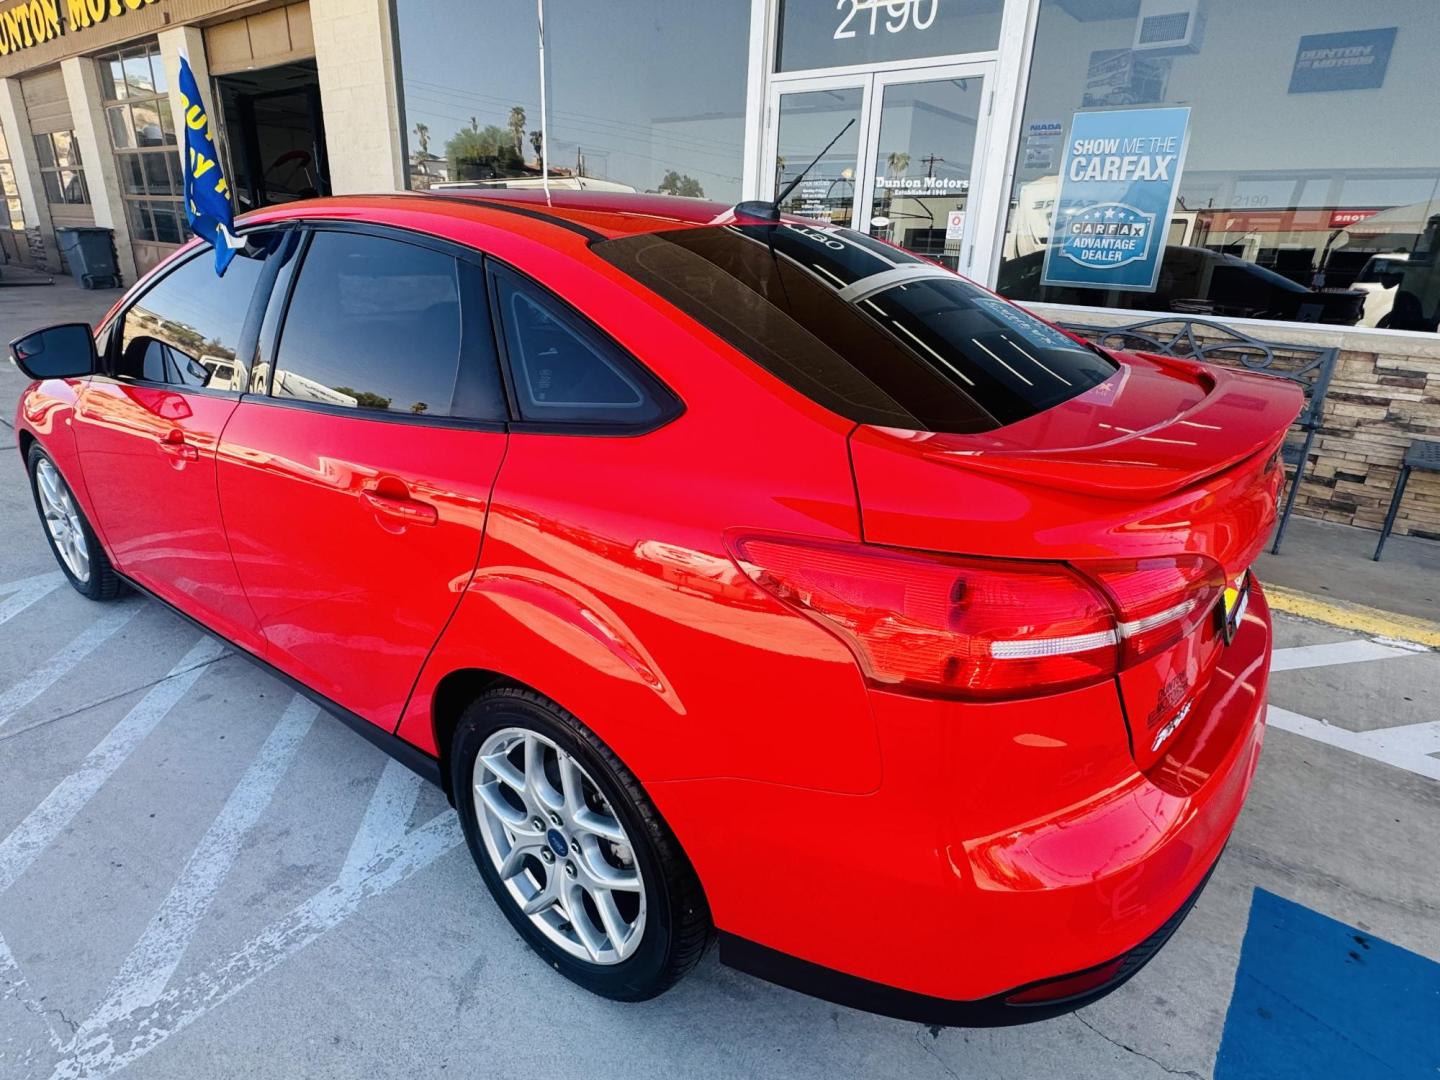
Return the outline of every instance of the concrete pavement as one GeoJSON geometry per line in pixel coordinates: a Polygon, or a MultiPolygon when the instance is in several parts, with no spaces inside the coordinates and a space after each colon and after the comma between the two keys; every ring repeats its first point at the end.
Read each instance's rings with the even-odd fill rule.
{"type": "MultiPolygon", "coordinates": [[[[89,604],[57,579],[13,449],[0,481],[0,1077],[287,1077],[996,1077],[1247,1077],[1244,1047],[1230,1041],[1219,1074],[1214,1071],[1236,993],[1282,960],[1242,946],[1259,889],[1433,960],[1440,959],[1440,823],[1439,654],[1280,616],[1273,721],[1251,798],[1213,881],[1170,945],[1133,982],[1074,1016],[1016,1029],[934,1031],[833,1006],[727,971],[710,958],[661,1000],[627,1007],[589,996],[551,972],[520,942],[484,891],[444,800],[352,733],[154,603],[134,596],[111,607],[89,604]]],[[[0,337],[55,319],[29,298],[50,289],[0,290],[0,337]]],[[[55,285],[57,304],[98,312],[109,298],[55,285]]],[[[20,378],[0,373],[0,415],[9,416],[20,378]]],[[[1331,1027],[1308,1040],[1369,1038],[1331,1027]]],[[[935,926],[936,934],[984,933],[984,927],[935,926]]],[[[925,918],[898,902],[892,917],[925,918]]]]}

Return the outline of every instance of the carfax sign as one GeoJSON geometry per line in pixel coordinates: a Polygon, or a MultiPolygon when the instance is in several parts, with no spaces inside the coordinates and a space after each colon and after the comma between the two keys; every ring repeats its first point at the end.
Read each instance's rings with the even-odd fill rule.
{"type": "Polygon", "coordinates": [[[1187,147],[1189,109],[1169,107],[1075,113],[1065,148],[1060,187],[1042,277],[1043,285],[1151,292],[1155,287],[1187,147]]]}

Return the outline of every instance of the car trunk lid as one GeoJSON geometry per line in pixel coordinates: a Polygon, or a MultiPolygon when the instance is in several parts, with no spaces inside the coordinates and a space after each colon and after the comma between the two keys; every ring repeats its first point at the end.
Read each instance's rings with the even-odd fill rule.
{"type": "MultiPolygon", "coordinates": [[[[1202,557],[1217,564],[1227,586],[1240,589],[1274,522],[1283,473],[1279,462],[1281,442],[1304,401],[1297,387],[1280,379],[1156,357],[1125,355],[1114,377],[1032,418],[989,432],[959,435],[858,426],[850,441],[865,540],[869,543],[969,555],[1068,562],[1078,570],[1118,561],[1202,557]]],[[[1156,737],[1195,700],[1213,671],[1225,637],[1219,618],[1206,615],[1185,638],[1121,671],[1117,681],[1137,762],[1145,768],[1158,758],[1170,736],[1156,737]]]]}

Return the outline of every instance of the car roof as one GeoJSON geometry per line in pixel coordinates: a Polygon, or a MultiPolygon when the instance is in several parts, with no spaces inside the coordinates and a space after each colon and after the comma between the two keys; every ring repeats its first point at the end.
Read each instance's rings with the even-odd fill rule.
{"type": "Polygon", "coordinates": [[[494,226],[530,233],[536,221],[546,221],[572,232],[582,232],[592,241],[706,225],[727,219],[733,208],[720,202],[667,195],[598,191],[553,190],[549,193],[531,189],[448,188],[443,190],[329,197],[282,204],[245,215],[242,224],[301,217],[363,216],[367,210],[391,209],[409,211],[425,207],[445,216],[464,216],[494,226]],[[456,207],[471,207],[475,213],[456,215],[456,207]]]}
{"type": "Polygon", "coordinates": [[[431,197],[468,199],[480,204],[495,203],[521,204],[540,212],[606,231],[622,232],[626,235],[713,223],[732,209],[730,205],[710,200],[658,194],[581,190],[554,190],[548,195],[540,189],[447,189],[438,193],[424,193],[431,197]]]}

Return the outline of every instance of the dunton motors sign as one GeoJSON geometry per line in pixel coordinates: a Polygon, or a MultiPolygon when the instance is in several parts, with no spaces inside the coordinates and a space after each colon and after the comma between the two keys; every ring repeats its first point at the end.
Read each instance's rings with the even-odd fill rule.
{"type": "Polygon", "coordinates": [[[68,34],[72,34],[156,2],[158,0],[22,0],[0,11],[0,56],[5,56],[68,34]]]}

